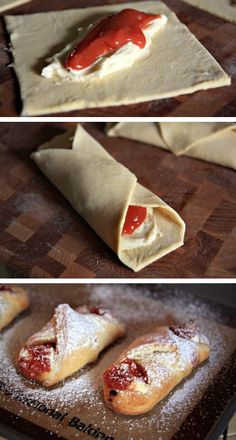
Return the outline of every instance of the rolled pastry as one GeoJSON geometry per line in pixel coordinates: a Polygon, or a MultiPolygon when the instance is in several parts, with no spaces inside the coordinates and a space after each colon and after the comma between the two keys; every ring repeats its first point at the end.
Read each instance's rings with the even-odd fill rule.
{"type": "Polygon", "coordinates": [[[0,285],[0,331],[5,327],[11,323],[18,315],[29,307],[29,300],[27,292],[23,288],[16,286],[0,285]]]}
{"type": "Polygon", "coordinates": [[[161,257],[181,246],[183,242],[185,230],[185,224],[178,214],[161,199],[137,182],[137,177],[125,167],[108,154],[104,148],[79,125],[76,130],[75,134],[72,132],[58,136],[40,147],[36,152],[32,154],[32,158],[41,170],[48,178],[64,195],[70,202],[74,208],[87,222],[103,240],[118,256],[123,263],[135,271],[139,270],[161,257]]]}
{"type": "Polygon", "coordinates": [[[176,122],[178,123],[169,122],[127,123],[122,122],[115,124],[107,124],[106,131],[109,136],[119,136],[151,144],[168,150],[177,156],[182,155],[197,158],[220,165],[236,169],[236,124],[228,123],[220,123],[216,122],[212,123],[206,122],[176,122]]]}
{"type": "Polygon", "coordinates": [[[124,335],[125,331],[123,326],[113,317],[109,311],[99,308],[87,306],[78,307],[75,311],[68,304],[62,304],[57,307],[51,320],[38,332],[29,338],[19,352],[17,359],[17,366],[20,372],[27,378],[36,380],[46,387],[49,387],[64,379],[80,369],[87,364],[96,360],[100,352],[107,346],[124,335]]]}
{"type": "Polygon", "coordinates": [[[194,368],[209,357],[210,348],[207,338],[198,332],[193,324],[178,325],[169,327],[159,327],[155,333],[142,336],[137,339],[123,352],[118,361],[113,364],[105,371],[103,376],[104,388],[104,396],[107,406],[114,411],[128,415],[136,415],[148,412],[160,401],[169,394],[171,390],[183,380],[186,376],[190,375],[194,368]]]}

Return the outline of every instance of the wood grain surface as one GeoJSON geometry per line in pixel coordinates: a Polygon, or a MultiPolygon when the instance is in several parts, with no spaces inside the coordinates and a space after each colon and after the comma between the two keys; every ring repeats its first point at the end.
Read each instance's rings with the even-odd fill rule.
{"type": "MultiPolygon", "coordinates": [[[[176,13],[178,17],[203,44],[232,78],[232,85],[228,87],[223,87],[206,91],[200,91],[190,95],[184,95],[170,99],[157,100],[133,105],[90,109],[65,113],[66,116],[236,116],[236,26],[221,19],[191,6],[180,0],[165,0],[166,4],[176,13]]],[[[9,45],[9,39],[1,18],[0,30],[0,116],[18,116],[21,111],[21,104],[20,93],[17,80],[13,70],[8,67],[12,60],[10,54],[6,49],[9,45]]],[[[4,13],[23,14],[54,10],[60,10],[78,7],[85,7],[105,4],[122,3],[128,0],[34,0],[4,13]]]]}
{"type": "Polygon", "coordinates": [[[198,160],[185,157],[176,157],[163,150],[137,142],[116,138],[108,138],[104,133],[104,125],[100,123],[88,123],[84,125],[117,160],[121,162],[137,175],[139,182],[154,192],[177,211],[183,218],[187,225],[186,237],[184,246],[150,265],[136,274],[121,263],[118,258],[74,210],[66,200],[40,172],[28,156],[38,145],[65,130],[69,124],[29,123],[1,123],[0,131],[0,262],[10,275],[18,275],[24,277],[54,277],[103,278],[137,277],[141,278],[164,277],[235,277],[236,271],[236,176],[235,171],[198,160]]]}

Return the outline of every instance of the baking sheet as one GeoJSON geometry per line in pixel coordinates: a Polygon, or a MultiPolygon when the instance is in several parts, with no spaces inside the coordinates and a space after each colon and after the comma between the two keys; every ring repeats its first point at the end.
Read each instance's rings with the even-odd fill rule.
{"type": "Polygon", "coordinates": [[[189,303],[184,299],[174,297],[165,301],[152,298],[147,290],[140,288],[136,289],[132,287],[103,285],[97,286],[41,286],[29,287],[33,302],[31,309],[18,319],[1,334],[0,343],[0,407],[41,426],[69,440],[77,437],[86,439],[94,433],[94,438],[110,440],[143,440],[148,438],[158,440],[170,440],[174,434],[199,401],[204,393],[225,364],[236,347],[236,330],[220,325],[217,314],[210,310],[205,303],[197,300],[189,303]],[[106,407],[103,402],[101,377],[104,370],[135,337],[151,331],[158,325],[168,324],[196,318],[203,333],[209,338],[212,350],[210,359],[195,370],[193,374],[172,391],[169,396],[149,413],[138,417],[129,417],[115,414],[106,407]],[[75,306],[88,303],[109,308],[113,311],[114,315],[127,325],[127,337],[105,350],[96,362],[49,390],[45,390],[40,386],[23,378],[15,369],[15,356],[22,343],[49,319],[55,306],[63,301],[75,306]],[[78,425],[78,417],[84,426],[84,432],[76,429],[78,425]]]}

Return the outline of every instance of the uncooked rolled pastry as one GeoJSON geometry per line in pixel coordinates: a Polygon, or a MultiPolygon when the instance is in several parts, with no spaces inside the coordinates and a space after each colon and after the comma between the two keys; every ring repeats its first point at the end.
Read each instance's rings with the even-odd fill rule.
{"type": "Polygon", "coordinates": [[[124,166],[118,162],[91,136],[79,124],[75,133],[71,132],[56,137],[42,146],[31,156],[40,169],[48,178],[64,195],[70,202],[74,208],[88,223],[103,240],[118,256],[123,263],[135,271],[142,269],[150,263],[179,247],[183,244],[185,225],[183,221],[176,212],[157,196],[137,182],[137,177],[124,166]],[[128,209],[130,205],[145,207],[152,210],[157,232],[151,242],[142,246],[134,244],[133,249],[127,249],[127,243],[123,240],[122,231],[128,209]]]}
{"type": "Polygon", "coordinates": [[[2,12],[6,10],[8,10],[12,8],[28,2],[32,0],[0,0],[0,12],[2,12]]]}
{"type": "Polygon", "coordinates": [[[191,5],[217,16],[233,23],[236,23],[236,11],[235,4],[236,6],[235,0],[184,0],[185,2],[190,4],[191,5]]]}
{"type": "Polygon", "coordinates": [[[52,319],[38,332],[29,338],[19,352],[17,359],[17,366],[20,372],[28,378],[36,380],[46,387],[49,387],[64,379],[80,369],[87,364],[95,361],[102,350],[120,337],[124,336],[125,332],[124,326],[115,319],[108,310],[85,305],[74,310],[67,304],[59,304],[55,310],[52,319]]]}
{"type": "Polygon", "coordinates": [[[154,333],[142,336],[137,339],[121,354],[120,358],[107,369],[103,375],[104,389],[104,398],[107,406],[116,412],[128,415],[136,415],[148,412],[160,401],[169,394],[171,390],[193,371],[198,365],[209,357],[210,348],[209,343],[206,337],[199,333],[194,324],[177,325],[168,327],[158,327],[154,333]]]}
{"type": "Polygon", "coordinates": [[[176,155],[185,155],[215,163],[219,165],[225,166],[236,169],[236,124],[213,122],[215,123],[201,122],[163,122],[157,123],[153,122],[137,123],[128,123],[123,122],[115,124],[107,124],[106,131],[109,136],[119,136],[151,144],[169,150],[176,155]]]}
{"type": "Polygon", "coordinates": [[[29,300],[27,292],[22,288],[18,286],[14,286],[0,285],[0,331],[5,327],[11,323],[18,315],[29,307],[29,300]]]}

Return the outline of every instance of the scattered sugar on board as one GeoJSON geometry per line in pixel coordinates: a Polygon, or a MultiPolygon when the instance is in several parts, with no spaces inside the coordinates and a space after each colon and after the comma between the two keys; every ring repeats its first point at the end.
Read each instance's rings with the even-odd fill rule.
{"type": "MultiPolygon", "coordinates": [[[[230,355],[230,349],[228,343],[228,330],[215,323],[221,322],[221,317],[216,313],[203,301],[193,298],[189,302],[175,294],[166,300],[157,301],[159,297],[157,289],[156,299],[151,298],[149,290],[142,288],[137,288],[122,285],[78,286],[60,286],[60,292],[54,287],[50,286],[51,296],[44,296],[47,290],[45,285],[40,296],[41,286],[33,286],[31,294],[33,299],[31,310],[15,321],[14,325],[8,327],[0,336],[0,378],[8,385],[22,391],[27,397],[36,399],[60,411],[72,411],[74,415],[83,407],[87,408],[86,416],[91,422],[95,418],[101,429],[113,435],[117,433],[118,437],[125,432],[128,440],[137,440],[137,431],[139,440],[147,439],[148,433],[155,432],[156,440],[164,440],[173,435],[173,429],[177,429],[201,397],[203,393],[230,355]],[[101,377],[104,370],[132,340],[141,334],[153,331],[156,326],[189,320],[195,319],[204,334],[209,338],[211,345],[211,353],[210,360],[196,369],[193,374],[173,390],[167,398],[148,414],[137,417],[127,417],[114,414],[105,407],[102,396],[102,388],[101,377]],[[111,310],[115,317],[121,320],[127,326],[127,337],[106,350],[102,353],[97,361],[51,389],[47,390],[36,384],[25,379],[15,370],[15,357],[22,343],[33,333],[40,329],[51,316],[56,305],[66,301],[74,307],[88,303],[95,306],[102,306],[111,310]],[[48,298],[44,303],[42,297],[48,298]],[[143,431],[143,438],[139,435],[143,431]]],[[[59,428],[56,423],[54,432],[59,428]]]]}

